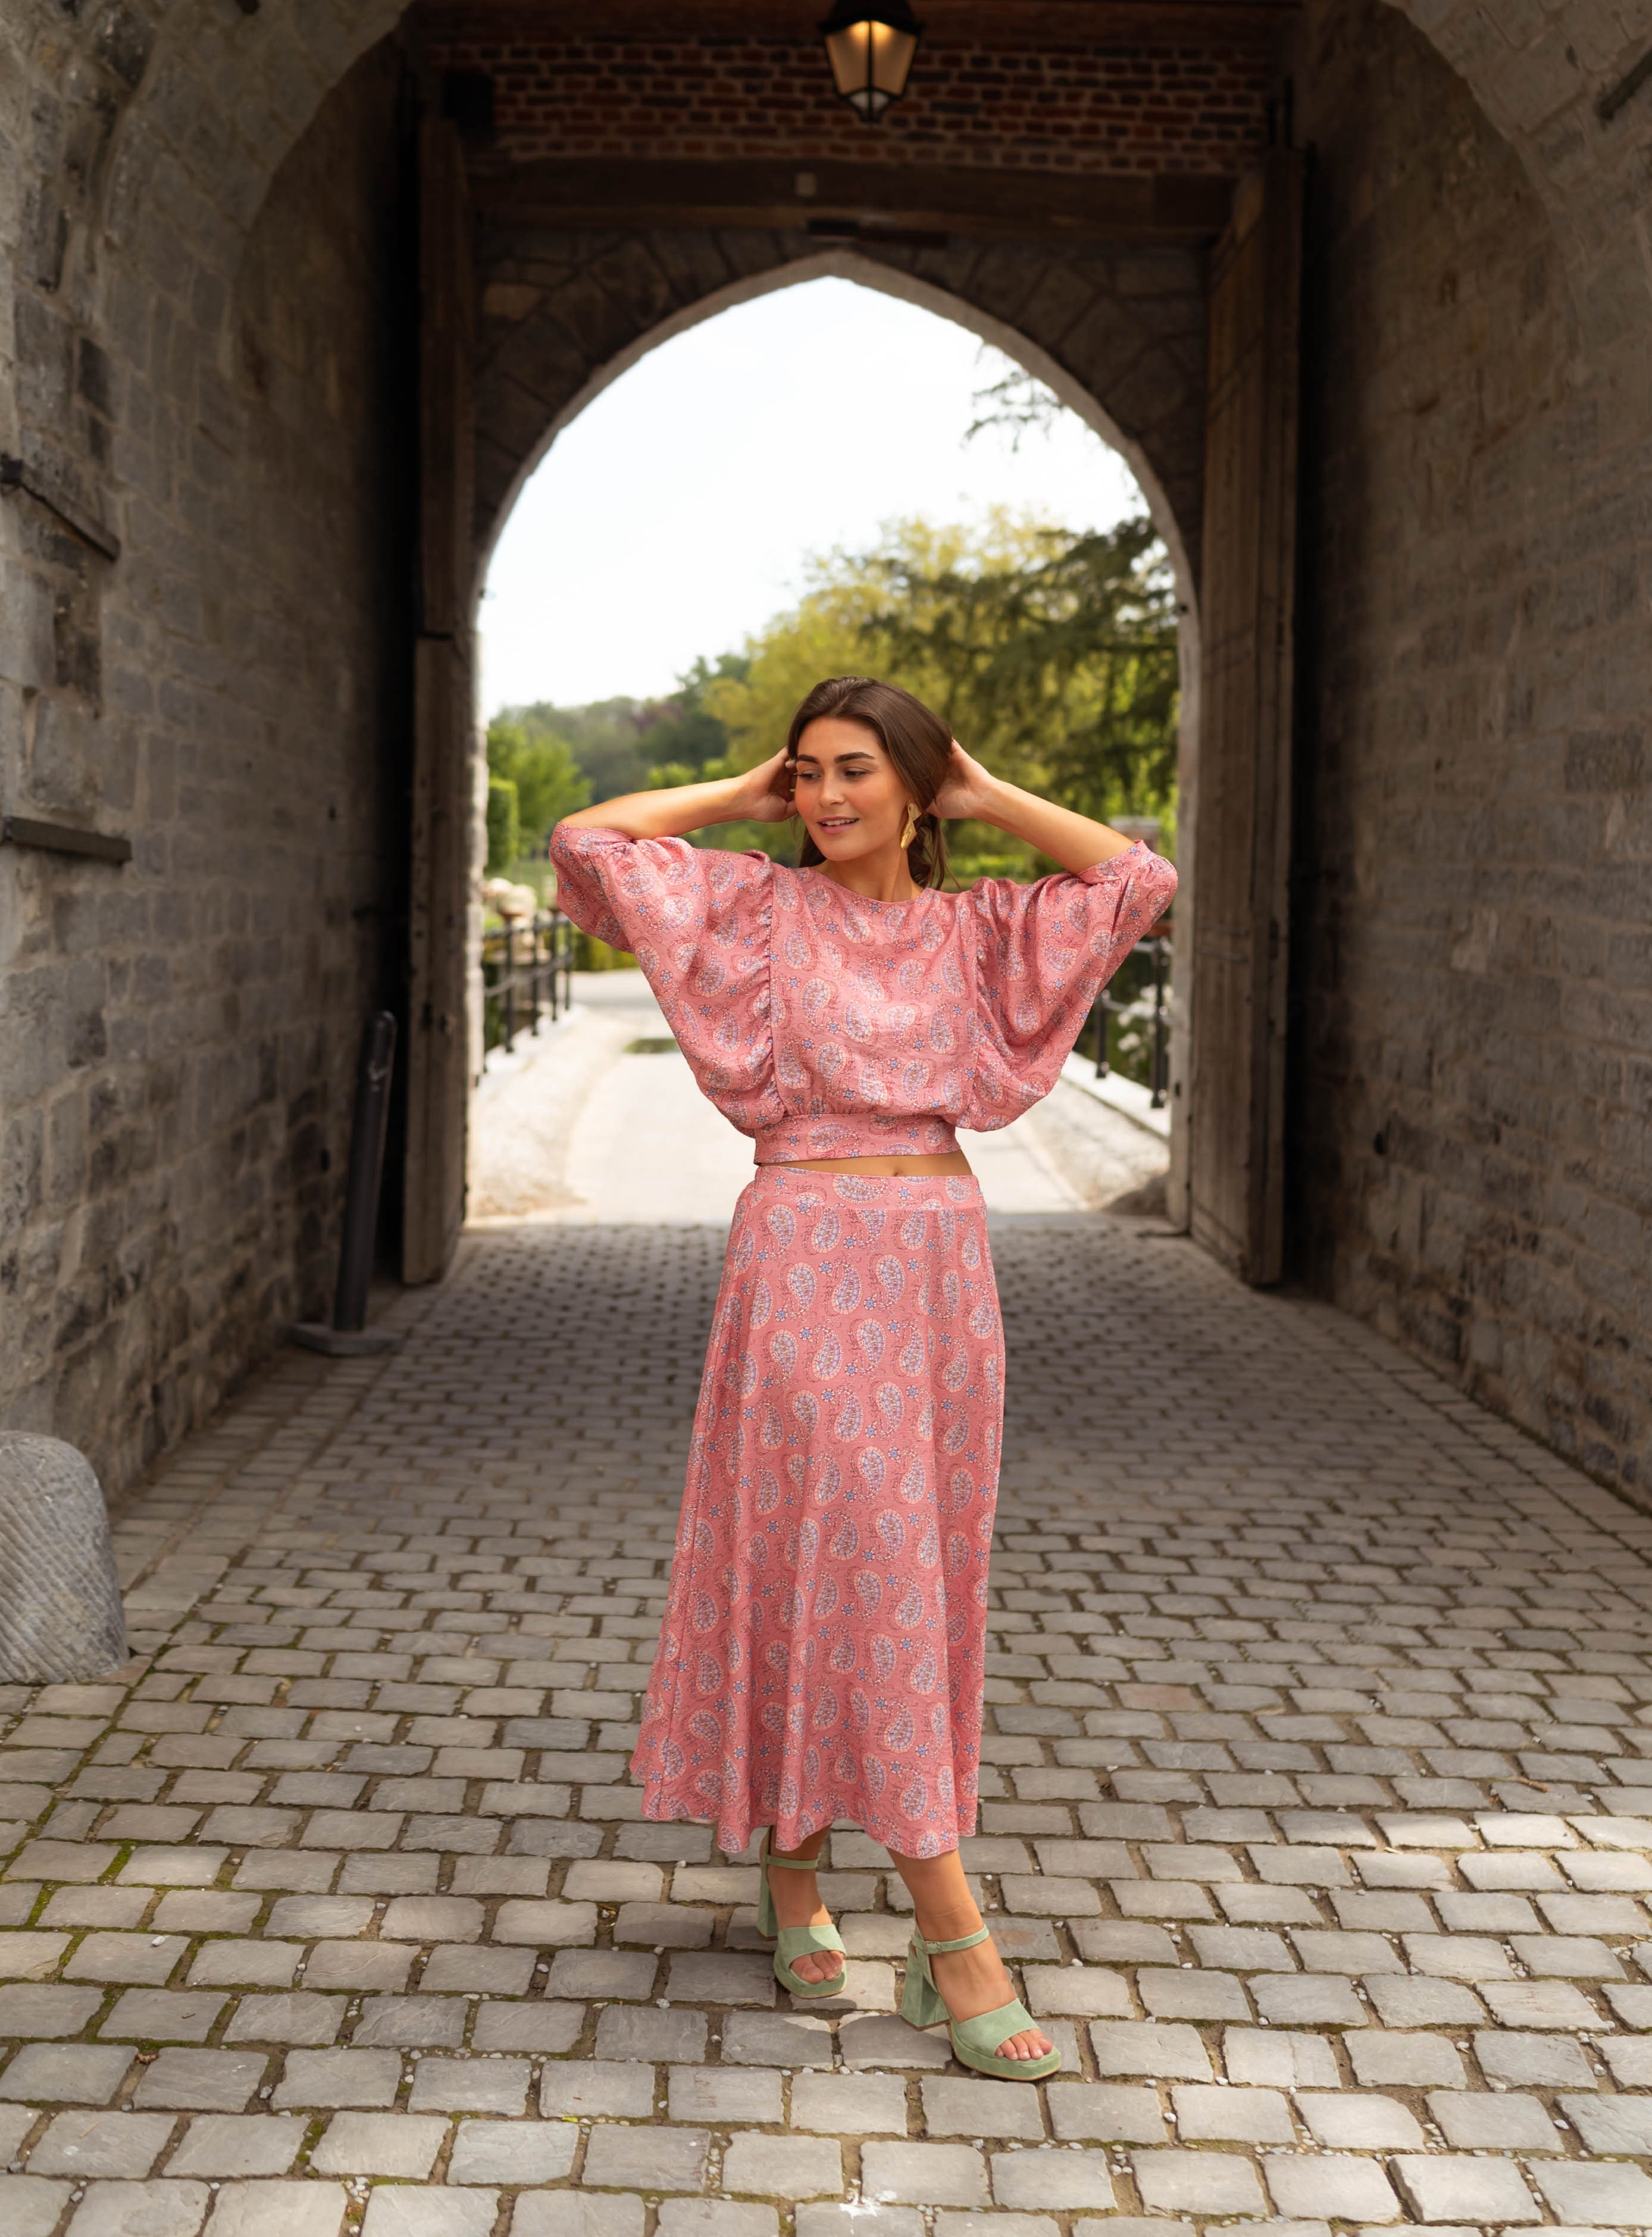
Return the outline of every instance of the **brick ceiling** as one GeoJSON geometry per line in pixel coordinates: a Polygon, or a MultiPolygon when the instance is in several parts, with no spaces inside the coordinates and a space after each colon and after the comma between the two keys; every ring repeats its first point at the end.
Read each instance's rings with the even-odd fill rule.
{"type": "Polygon", "coordinates": [[[494,128],[470,137],[466,154],[479,201],[499,217],[528,221],[936,226],[949,231],[1207,236],[1223,222],[1232,183],[1267,142],[1273,52],[1291,7],[1251,0],[925,0],[925,34],[906,98],[871,128],[835,97],[816,26],[823,0],[717,0],[692,7],[666,0],[610,0],[596,30],[590,9],[558,0],[433,0],[413,18],[431,67],[489,81],[494,128]]]}

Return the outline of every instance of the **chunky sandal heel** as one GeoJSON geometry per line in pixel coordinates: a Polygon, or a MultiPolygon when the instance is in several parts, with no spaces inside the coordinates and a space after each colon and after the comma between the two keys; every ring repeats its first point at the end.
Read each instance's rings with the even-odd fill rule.
{"type": "Polygon", "coordinates": [[[1055,2049],[1040,2058],[1024,2059],[1000,2056],[997,2046],[1016,2034],[1035,2030],[1036,2024],[1020,1999],[964,2021],[953,2021],[933,1979],[930,1957],[969,1949],[988,1939],[990,1930],[984,1925],[975,1933],[952,1941],[927,1942],[915,1929],[902,1999],[901,2016],[915,2027],[928,2027],[946,2018],[953,2055],[963,2065],[994,2078],[1036,2082],[1059,2070],[1062,2054],[1055,2049]]]}
{"type": "Polygon", "coordinates": [[[948,2017],[947,2009],[935,1985],[921,1938],[915,1936],[909,1950],[900,2015],[908,2023],[922,2029],[932,2026],[948,2017]]]}
{"type": "Polygon", "coordinates": [[[797,1957],[814,1951],[844,1953],[844,1946],[835,1925],[780,1928],[777,1924],[768,1877],[770,1867],[816,1871],[816,1861],[781,1858],[771,1854],[772,1828],[766,1833],[759,1860],[760,1889],[757,1915],[757,1933],[777,1942],[772,1966],[776,1980],[793,1995],[807,1998],[822,1998],[841,1994],[846,1984],[846,1969],[841,1965],[836,1975],[823,1981],[807,1981],[796,1975],[792,1965],[797,1957]]]}

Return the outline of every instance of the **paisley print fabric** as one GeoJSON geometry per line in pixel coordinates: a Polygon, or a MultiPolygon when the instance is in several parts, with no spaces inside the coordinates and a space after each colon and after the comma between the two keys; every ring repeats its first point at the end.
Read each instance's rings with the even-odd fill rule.
{"type": "Polygon", "coordinates": [[[1002,1339],[981,1191],[973,1176],[895,1180],[762,1167],[737,1206],[702,1385],[665,1615],[632,1764],[650,1818],[711,1820],[722,1850],[738,1853],[764,1825],[786,1848],[837,1820],[849,1820],[900,1854],[931,1857],[952,1849],[976,1822],[988,1584],[1002,1414],[1002,1339]]]}
{"type": "Polygon", "coordinates": [[[1025,885],[988,880],[964,894],[925,891],[909,902],[879,903],[852,894],[817,870],[789,869],[762,855],[697,850],[681,840],[632,841],[619,833],[563,826],[552,840],[561,907],[584,930],[635,954],[703,1090],[737,1129],[755,1138],[757,1164],[955,1148],[956,1126],[988,1132],[1008,1124],[1052,1089],[1096,993],[1168,905],[1176,887],[1174,867],[1139,843],[1105,864],[1025,885]]]}
{"type": "Polygon", "coordinates": [[[1171,901],[1176,871],[1141,845],[1082,873],[880,904],[759,854],[730,854],[564,825],[552,836],[561,907],[584,930],[636,955],[704,1093],[755,1144],[758,1173],[737,1208],[702,1387],[665,1620],[632,1761],[650,1818],[711,1820],[722,1849],[738,1853],[763,1825],[786,1847],[845,1818],[902,1855],[940,1855],[975,1826],[987,1591],[1002,1415],[1002,1346],[980,1190],[973,1178],[889,1179],[788,1171],[798,1160],[953,1149],[957,1125],[986,1132],[1009,1123],[1053,1087],[1095,994],[1171,901]]]}

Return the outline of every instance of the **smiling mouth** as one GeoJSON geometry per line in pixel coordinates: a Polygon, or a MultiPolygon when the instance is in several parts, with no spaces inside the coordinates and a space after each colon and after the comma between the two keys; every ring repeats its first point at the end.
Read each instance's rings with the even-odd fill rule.
{"type": "Polygon", "coordinates": [[[853,828],[860,820],[856,817],[841,817],[843,818],[821,819],[817,826],[820,829],[831,831],[853,828]]]}

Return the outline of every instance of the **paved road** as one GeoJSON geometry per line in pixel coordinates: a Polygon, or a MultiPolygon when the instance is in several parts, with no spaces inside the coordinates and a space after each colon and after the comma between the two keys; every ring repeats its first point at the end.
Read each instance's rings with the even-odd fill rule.
{"type": "MultiPolygon", "coordinates": [[[[538,1039],[525,1039],[511,1059],[493,1062],[474,1107],[472,1211],[483,1221],[529,1217],[601,1224],[710,1224],[724,1227],[752,1171],[751,1146],[698,1092],[684,1059],[670,1048],[636,1053],[635,1042],[670,1042],[670,1030],[639,972],[577,974],[578,1014],[538,1039]]],[[[961,1137],[992,1211],[1058,1214],[1133,1186],[1164,1165],[1163,1145],[1122,1118],[1066,1089],[1061,1114],[1034,1114],[998,1132],[961,1137]]]]}
{"type": "Polygon", "coordinates": [[[854,1957],[842,2006],[797,2013],[779,1998],[752,1932],[753,1869],[710,1854],[704,1828],[643,1824],[624,1766],[657,1617],[721,1237],[705,1226],[543,1224],[473,1237],[447,1285],[396,1302],[407,1344],[390,1361],[334,1363],[292,1354],[170,1464],[121,1526],[135,1659],[109,1685],[1,1694],[0,1836],[0,2229],[10,2237],[496,2237],[1087,2236],[1261,2218],[1302,2226],[1652,2225],[1652,1525],[1335,1314],[1240,1290],[1186,1244],[1084,1215],[1002,1221],[996,1239],[1011,1349],[1009,1454],[995,1566],[984,1808],[967,1862],[1067,2070],[1042,2088],[971,2082],[894,2015],[908,1922],[887,1860],[852,1828],[836,1834],[827,1887],[854,1957]]]}

